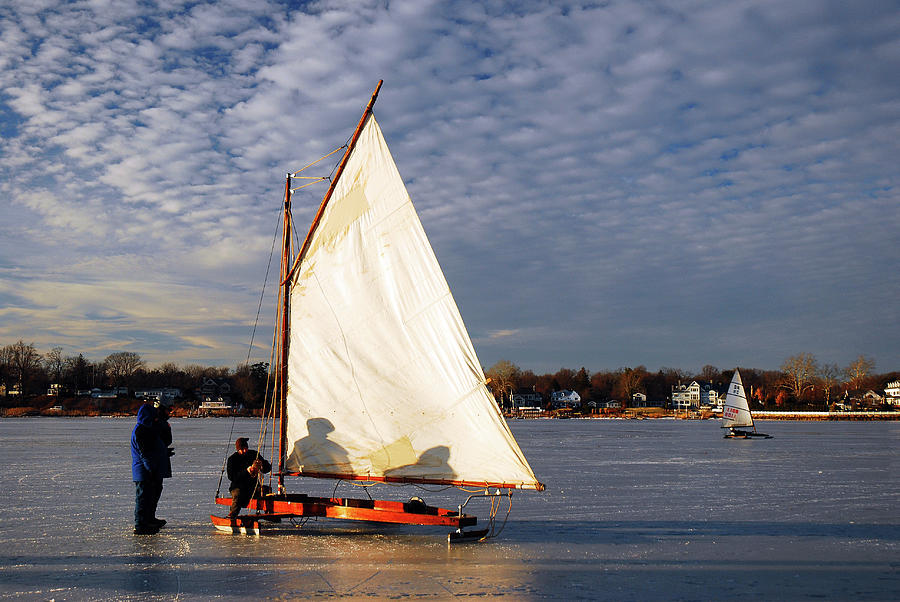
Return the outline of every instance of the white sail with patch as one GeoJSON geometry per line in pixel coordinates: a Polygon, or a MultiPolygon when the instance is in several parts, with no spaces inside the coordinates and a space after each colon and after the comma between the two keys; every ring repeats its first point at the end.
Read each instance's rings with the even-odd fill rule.
{"type": "MultiPolygon", "coordinates": [[[[374,522],[455,527],[448,541],[480,540],[498,535],[494,521],[503,496],[511,503],[511,489],[542,489],[494,400],[457,307],[371,109],[381,86],[380,81],[348,144],[302,246],[294,257],[292,240],[291,183],[299,172],[287,175],[283,208],[281,281],[275,351],[275,382],[267,416],[278,422],[277,485],[271,480],[246,504],[255,514],[210,518],[217,529],[232,533],[258,533],[262,523],[317,517],[374,522]],[[428,505],[418,496],[402,501],[367,498],[319,497],[287,492],[284,478],[289,476],[406,484],[432,484],[481,488],[453,510],[428,505]],[[474,529],[478,517],[463,512],[470,500],[490,501],[489,528],[474,529]]],[[[233,499],[216,494],[216,504],[231,506],[233,499]]],[[[261,449],[266,429],[261,426],[259,441],[261,449]]]]}
{"type": "Polygon", "coordinates": [[[459,312],[374,115],[369,114],[332,195],[310,237],[291,283],[287,410],[287,471],[302,475],[340,478],[530,488],[540,487],[486,385],[484,375],[459,312]]]}

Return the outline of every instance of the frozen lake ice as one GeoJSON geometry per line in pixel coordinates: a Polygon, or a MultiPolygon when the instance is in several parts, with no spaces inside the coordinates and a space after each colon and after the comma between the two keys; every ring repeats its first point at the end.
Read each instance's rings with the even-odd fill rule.
{"type": "MultiPolygon", "coordinates": [[[[0,516],[0,597],[34,600],[296,599],[301,598],[434,599],[501,596],[511,600],[760,600],[900,600],[900,464],[898,458],[900,423],[763,421],[759,429],[776,437],[767,441],[724,440],[716,421],[514,420],[510,425],[538,477],[548,485],[545,492],[515,492],[511,516],[499,538],[484,543],[447,547],[445,529],[317,521],[289,533],[251,537],[220,534],[209,524],[209,513],[225,513],[212,503],[225,453],[230,453],[231,419],[172,420],[174,439],[173,478],[166,480],[158,514],[170,522],[158,536],[132,536],[133,486],[131,479],[129,438],[134,419],[21,418],[0,420],[3,503],[0,516]]],[[[456,507],[464,493],[379,486],[375,495],[403,499],[416,494],[430,504],[456,507]]],[[[289,491],[332,495],[334,481],[290,481],[289,491]]],[[[254,420],[238,419],[233,433],[254,437],[259,427],[254,420]]],[[[340,484],[335,495],[357,497],[366,495],[351,484],[340,484]]]]}

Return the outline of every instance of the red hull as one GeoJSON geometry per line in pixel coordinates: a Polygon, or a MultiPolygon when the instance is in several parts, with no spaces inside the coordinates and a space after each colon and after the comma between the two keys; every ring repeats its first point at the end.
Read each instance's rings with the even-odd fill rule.
{"type": "MultiPolygon", "coordinates": [[[[315,517],[414,525],[447,526],[459,529],[477,524],[477,517],[441,508],[428,506],[422,503],[363,499],[310,497],[302,494],[289,494],[287,495],[272,495],[250,501],[248,510],[262,512],[263,516],[254,519],[252,514],[243,516],[253,520],[275,518],[302,517],[315,517]]],[[[230,506],[232,498],[216,498],[216,503],[225,506],[230,506]]]]}

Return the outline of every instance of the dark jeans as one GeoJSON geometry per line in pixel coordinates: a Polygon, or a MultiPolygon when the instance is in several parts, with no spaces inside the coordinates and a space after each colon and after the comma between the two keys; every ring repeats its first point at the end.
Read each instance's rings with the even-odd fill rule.
{"type": "Polygon", "coordinates": [[[232,501],[228,515],[231,518],[238,516],[241,508],[247,506],[255,489],[255,487],[250,486],[230,489],[230,493],[232,497],[232,501]]]}
{"type": "Polygon", "coordinates": [[[251,498],[257,498],[270,492],[270,488],[264,485],[251,486],[233,488],[229,490],[232,497],[232,501],[228,515],[231,518],[238,516],[241,508],[247,507],[251,498]]]}
{"type": "Polygon", "coordinates": [[[149,526],[155,518],[156,509],[162,492],[163,486],[162,479],[152,479],[143,481],[134,481],[135,485],[135,502],[134,523],[135,527],[149,526]]]}

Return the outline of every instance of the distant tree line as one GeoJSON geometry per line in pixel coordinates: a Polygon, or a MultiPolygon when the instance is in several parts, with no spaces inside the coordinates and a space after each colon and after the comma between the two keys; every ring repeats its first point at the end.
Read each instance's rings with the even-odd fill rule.
{"type": "MultiPolygon", "coordinates": [[[[42,355],[33,345],[20,341],[0,347],[0,384],[24,397],[45,394],[51,384],[58,384],[74,391],[95,388],[126,387],[130,390],[169,387],[180,388],[188,398],[208,378],[229,381],[234,400],[252,408],[263,405],[267,389],[273,387],[268,363],[240,364],[234,368],[194,365],[180,366],[170,361],[151,369],[138,353],[127,351],[114,352],[97,362],[81,355],[64,355],[62,347],[54,347],[42,355]]],[[[584,402],[617,400],[627,408],[635,393],[644,393],[650,401],[670,400],[673,386],[695,381],[712,384],[723,391],[733,376],[733,370],[722,370],[707,364],[697,373],[665,367],[651,373],[644,365],[590,373],[584,366],[577,370],[562,368],[554,373],[539,374],[520,368],[510,361],[500,360],[486,371],[492,393],[499,402],[522,390],[538,392],[548,404],[552,391],[575,390],[584,402]]],[[[812,353],[800,353],[786,358],[779,370],[763,370],[741,367],[741,375],[747,393],[758,407],[823,409],[837,401],[871,389],[882,393],[886,383],[900,379],[900,372],[875,373],[875,361],[862,355],[845,367],[830,363],[819,363],[812,353]]]]}
{"type": "MultiPolygon", "coordinates": [[[[644,365],[590,373],[584,366],[577,370],[562,368],[555,373],[537,374],[530,370],[524,370],[507,360],[500,360],[486,371],[491,390],[498,402],[519,391],[533,391],[541,394],[545,404],[549,404],[550,394],[555,391],[572,390],[579,394],[583,403],[615,400],[628,407],[635,393],[644,393],[650,401],[670,401],[673,387],[679,384],[689,384],[693,381],[712,384],[717,390],[724,391],[733,376],[734,369],[723,370],[708,364],[696,373],[665,367],[651,373],[644,365]]],[[[763,370],[740,367],[741,377],[748,395],[756,406],[777,409],[825,409],[841,399],[858,399],[859,395],[870,389],[883,395],[886,383],[900,379],[900,372],[874,373],[875,361],[862,354],[843,369],[834,363],[819,363],[812,353],[802,353],[786,358],[779,370],[763,370]]]]}
{"type": "Polygon", "coordinates": [[[127,351],[111,353],[102,360],[96,361],[85,358],[83,354],[63,355],[63,347],[55,347],[43,354],[39,353],[33,344],[27,344],[21,341],[0,348],[0,386],[5,386],[7,393],[14,392],[23,397],[46,394],[51,384],[57,384],[72,392],[96,388],[104,389],[124,387],[131,391],[167,387],[180,389],[189,400],[197,388],[208,378],[230,382],[233,400],[250,407],[262,406],[269,378],[268,363],[241,364],[233,369],[226,367],[211,367],[192,364],[183,367],[169,361],[151,369],[138,353],[127,351]]]}

